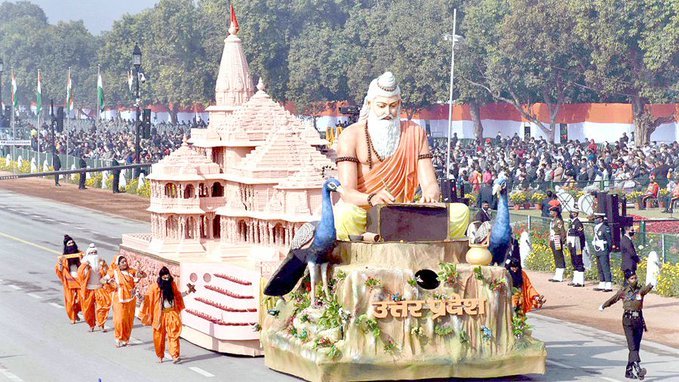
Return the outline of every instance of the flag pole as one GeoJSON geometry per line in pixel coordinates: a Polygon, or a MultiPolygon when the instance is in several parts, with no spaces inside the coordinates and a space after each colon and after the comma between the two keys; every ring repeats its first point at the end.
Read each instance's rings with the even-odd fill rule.
{"type": "MultiPolygon", "coordinates": [[[[97,86],[96,97],[97,101],[96,102],[97,108],[96,113],[96,117],[95,126],[97,122],[98,123],[100,116],[99,94],[99,87],[98,82],[97,82],[97,86]]],[[[98,63],[97,68],[98,70],[97,81],[100,77],[100,66],[98,63]]]]}
{"type": "MultiPolygon", "coordinates": [[[[12,160],[16,162],[16,140],[15,117],[15,112],[16,114],[15,105],[16,92],[14,88],[16,81],[14,74],[13,67],[12,70],[12,99],[11,97],[12,105],[12,111],[10,123],[12,128],[12,138],[15,144],[11,145],[12,156],[12,160]]],[[[12,166],[12,171],[14,175],[16,171],[15,166],[12,166]]]]}
{"type": "MultiPolygon", "coordinates": [[[[40,71],[38,68],[38,91],[37,96],[40,102],[36,102],[37,120],[37,166],[40,166],[40,137],[41,133],[40,128],[41,128],[40,121],[40,116],[42,109],[42,99],[41,82],[41,78],[40,71]]],[[[35,100],[38,101],[38,99],[35,100]]]]}
{"type": "Polygon", "coordinates": [[[67,88],[66,111],[67,109],[66,118],[66,131],[61,131],[66,137],[65,166],[66,170],[71,169],[68,167],[69,157],[69,149],[68,130],[70,126],[70,100],[73,96],[72,95],[73,90],[71,80],[71,69],[69,66],[68,73],[67,88]]]}

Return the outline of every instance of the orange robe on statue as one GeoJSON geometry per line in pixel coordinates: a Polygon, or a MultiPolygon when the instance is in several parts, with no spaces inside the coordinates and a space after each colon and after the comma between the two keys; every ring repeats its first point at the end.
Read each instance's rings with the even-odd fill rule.
{"type": "Polygon", "coordinates": [[[536,308],[539,308],[541,303],[539,299],[540,295],[537,291],[533,286],[526,272],[522,270],[523,285],[520,291],[516,293],[512,296],[512,303],[515,308],[520,308],[524,315],[525,314],[536,308]]]}
{"type": "MultiPolygon", "coordinates": [[[[55,266],[55,271],[57,276],[62,283],[64,296],[64,305],[67,315],[73,324],[79,319],[77,315],[81,310],[80,302],[78,296],[81,285],[78,279],[71,274],[69,268],[68,259],[60,255],[58,262],[55,266]]],[[[82,254],[79,255],[82,259],[82,254]]]]}
{"type": "Polygon", "coordinates": [[[114,330],[115,338],[118,344],[125,345],[129,342],[134,321],[136,304],[135,289],[137,280],[136,276],[137,270],[130,268],[122,272],[117,265],[117,261],[115,259],[113,264],[111,265],[107,277],[115,281],[115,289],[112,300],[113,312],[114,330]]]}
{"type": "Polygon", "coordinates": [[[419,185],[419,181],[417,173],[418,167],[418,155],[429,145],[424,129],[410,121],[401,123],[402,130],[398,147],[394,154],[383,161],[374,163],[372,170],[360,176],[357,181],[357,190],[366,194],[376,193],[386,187],[395,198],[397,202],[412,202],[419,185]]]}
{"type": "Polygon", "coordinates": [[[179,339],[182,329],[182,324],[180,313],[185,307],[182,295],[179,291],[174,281],[172,287],[174,295],[174,302],[173,307],[163,308],[163,304],[162,291],[156,282],[151,285],[142,305],[140,315],[140,319],[144,325],[152,325],[155,350],[159,359],[164,358],[166,336],[169,341],[169,352],[173,359],[178,359],[180,354],[180,343],[179,339]]]}

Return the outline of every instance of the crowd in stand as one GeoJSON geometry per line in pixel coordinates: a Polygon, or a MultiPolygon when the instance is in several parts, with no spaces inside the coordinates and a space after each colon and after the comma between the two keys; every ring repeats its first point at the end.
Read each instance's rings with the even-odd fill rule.
{"type": "MultiPolygon", "coordinates": [[[[57,154],[67,154],[74,157],[89,159],[108,160],[115,159],[120,162],[132,163],[135,158],[135,146],[136,134],[134,121],[125,120],[109,121],[97,121],[80,120],[71,122],[63,132],[55,132],[54,144],[57,154]]],[[[185,134],[189,134],[192,127],[203,127],[194,123],[183,122],[178,124],[160,123],[153,126],[150,139],[140,139],[140,154],[142,162],[156,162],[173,151],[181,145],[185,134]]],[[[31,150],[47,153],[52,153],[52,129],[46,124],[42,124],[40,130],[36,129],[31,120],[17,125],[18,137],[25,139],[31,139],[31,150]]]]}
{"type": "MultiPolygon", "coordinates": [[[[658,144],[654,143],[636,148],[624,132],[617,141],[598,144],[593,141],[570,140],[564,144],[552,144],[541,138],[520,139],[519,136],[490,138],[465,144],[454,135],[451,140],[449,179],[454,179],[458,185],[464,184],[466,189],[478,194],[483,184],[490,182],[502,172],[506,175],[511,189],[524,190],[545,190],[559,187],[568,190],[580,189],[590,186],[605,190],[644,191],[657,200],[660,189],[667,188],[671,197],[679,197],[679,178],[675,175],[679,169],[679,142],[658,144]]],[[[432,141],[433,160],[439,176],[445,175],[447,139],[432,141]]]]}

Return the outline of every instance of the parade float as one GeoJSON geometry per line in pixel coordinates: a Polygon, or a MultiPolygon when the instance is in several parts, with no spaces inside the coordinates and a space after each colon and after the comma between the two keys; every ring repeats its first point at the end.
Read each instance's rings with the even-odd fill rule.
{"type": "MultiPolygon", "coordinates": [[[[124,235],[119,253],[151,275],[166,265],[177,278],[182,290],[195,286],[196,292],[185,299],[182,338],[214,351],[253,356],[264,355],[267,367],[310,380],[327,381],[411,379],[446,377],[488,377],[545,372],[545,344],[532,338],[525,320],[513,315],[511,283],[504,268],[488,266],[487,248],[469,244],[465,232],[469,223],[469,208],[459,204],[438,205],[405,204],[376,209],[372,233],[338,243],[329,258],[330,294],[319,289],[320,305],[311,305],[309,278],[304,276],[284,298],[264,297],[263,290],[306,223],[321,219],[324,183],[334,170],[333,153],[315,129],[290,114],[267,94],[261,79],[255,89],[234,22],[226,39],[216,86],[216,104],[208,108],[210,119],[207,129],[194,129],[180,148],[154,166],[148,179],[151,183],[151,233],[124,235]]],[[[141,293],[154,280],[150,277],[140,283],[141,293]]]]}

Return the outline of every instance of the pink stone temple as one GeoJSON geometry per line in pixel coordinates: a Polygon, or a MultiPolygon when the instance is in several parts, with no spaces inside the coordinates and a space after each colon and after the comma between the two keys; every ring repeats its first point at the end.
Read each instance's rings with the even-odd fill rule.
{"type": "Polygon", "coordinates": [[[208,108],[210,119],[208,129],[192,129],[190,141],[185,140],[180,148],[153,166],[148,179],[151,183],[151,201],[148,210],[151,215],[151,234],[124,234],[120,251],[151,276],[141,286],[142,290],[155,279],[158,269],[165,264],[179,280],[180,289],[187,290],[187,282],[196,285],[197,292],[186,297],[186,309],[182,314],[184,326],[182,337],[205,348],[235,354],[260,355],[259,334],[255,329],[260,316],[262,280],[275,270],[297,230],[303,223],[320,219],[321,188],[326,175],[334,169],[333,152],[327,149],[327,143],[310,123],[304,123],[271,99],[261,78],[255,88],[237,31],[232,24],[225,42],[216,85],[216,104],[208,108]]]}

